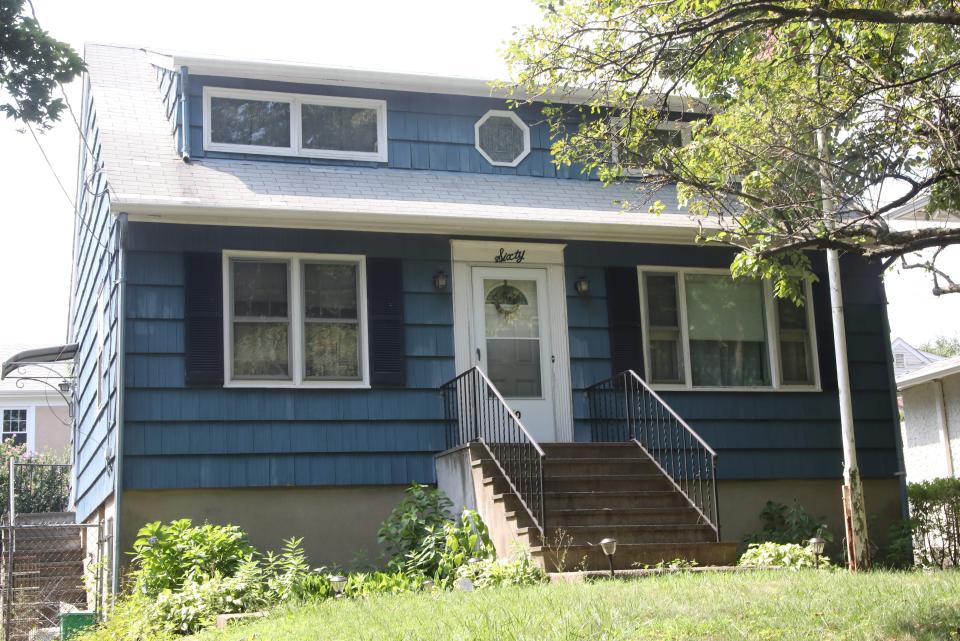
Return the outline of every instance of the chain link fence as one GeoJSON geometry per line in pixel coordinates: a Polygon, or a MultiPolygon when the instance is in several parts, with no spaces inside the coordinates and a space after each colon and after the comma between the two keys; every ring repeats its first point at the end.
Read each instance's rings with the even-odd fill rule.
{"type": "Polygon", "coordinates": [[[110,580],[108,558],[111,545],[106,528],[99,524],[76,524],[74,513],[66,511],[69,493],[64,491],[70,479],[70,466],[32,463],[11,463],[8,469],[9,487],[4,518],[0,528],[0,616],[3,621],[3,641],[33,641],[52,638],[59,627],[60,614],[67,611],[103,611],[103,601],[110,580]]]}

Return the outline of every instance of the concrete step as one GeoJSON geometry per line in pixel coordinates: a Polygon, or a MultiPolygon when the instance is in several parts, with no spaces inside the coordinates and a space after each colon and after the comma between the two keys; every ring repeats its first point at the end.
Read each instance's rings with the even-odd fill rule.
{"type": "Polygon", "coordinates": [[[558,527],[584,525],[611,525],[635,523],[648,525],[671,524],[684,524],[688,525],[699,524],[702,520],[699,514],[695,509],[687,507],[645,508],[606,508],[562,509],[552,509],[546,511],[546,519],[550,527],[558,527]]]}
{"type": "Polygon", "coordinates": [[[653,462],[648,459],[620,457],[547,457],[544,471],[546,475],[554,478],[564,476],[620,474],[662,474],[653,462]]]}
{"type": "MultiPolygon", "coordinates": [[[[558,541],[566,539],[575,544],[595,544],[607,537],[616,539],[618,544],[665,543],[702,543],[715,542],[715,534],[709,526],[672,524],[658,525],[601,525],[554,527],[548,523],[548,528],[545,537],[548,542],[558,541]]],[[[518,530],[521,536],[526,535],[532,544],[540,543],[539,531],[534,528],[522,528],[518,530]]]]}
{"type": "Polygon", "coordinates": [[[566,458],[619,458],[648,459],[639,446],[632,443],[548,443],[540,445],[547,457],[566,458]]]}
{"type": "MultiPolygon", "coordinates": [[[[670,543],[634,544],[618,542],[614,562],[615,570],[631,569],[681,559],[688,561],[695,561],[702,566],[732,566],[736,564],[737,543],[670,543]]],[[[531,548],[533,556],[542,560],[547,571],[596,570],[604,570],[608,568],[608,562],[599,545],[576,544],[564,547],[550,547],[546,546],[531,548]]]]}
{"type": "Polygon", "coordinates": [[[641,508],[689,507],[689,503],[683,495],[673,489],[653,491],[621,490],[601,491],[554,491],[545,493],[545,509],[550,510],[556,509],[641,508]]]}
{"type": "Polygon", "coordinates": [[[673,491],[674,487],[667,478],[658,472],[657,474],[606,474],[567,476],[549,476],[544,478],[545,492],[584,491],[593,491],[597,492],[612,491],[673,491]]]}

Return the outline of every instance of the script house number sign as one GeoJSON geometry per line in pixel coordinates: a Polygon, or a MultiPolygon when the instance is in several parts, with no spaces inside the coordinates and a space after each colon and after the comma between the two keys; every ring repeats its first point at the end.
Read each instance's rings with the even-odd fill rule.
{"type": "Polygon", "coordinates": [[[494,263],[522,263],[525,257],[525,250],[517,249],[511,252],[507,252],[504,248],[500,248],[498,253],[494,258],[494,263]]]}

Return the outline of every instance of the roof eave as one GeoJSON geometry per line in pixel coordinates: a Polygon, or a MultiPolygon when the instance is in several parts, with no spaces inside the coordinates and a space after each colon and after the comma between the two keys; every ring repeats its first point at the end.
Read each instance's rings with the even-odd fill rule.
{"type": "Polygon", "coordinates": [[[507,234],[530,238],[633,242],[652,242],[668,244],[695,244],[702,228],[696,221],[681,215],[637,214],[633,221],[620,223],[560,220],[546,218],[527,220],[509,217],[471,216],[452,214],[422,214],[418,215],[374,212],[351,211],[294,210],[287,208],[241,208],[143,201],[139,202],[117,202],[111,207],[115,211],[128,214],[129,221],[182,224],[338,230],[350,231],[472,236],[495,236],[507,234]],[[681,220],[668,220],[672,215],[681,220]]]}

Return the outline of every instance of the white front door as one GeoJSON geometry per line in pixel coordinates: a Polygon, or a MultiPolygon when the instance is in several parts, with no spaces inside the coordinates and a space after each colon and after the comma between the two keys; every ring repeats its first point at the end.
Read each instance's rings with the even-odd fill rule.
{"type": "Polygon", "coordinates": [[[484,370],[536,442],[552,442],[557,440],[556,421],[554,414],[550,317],[546,270],[536,268],[490,267],[473,267],[472,272],[474,342],[476,363],[484,370]]]}

